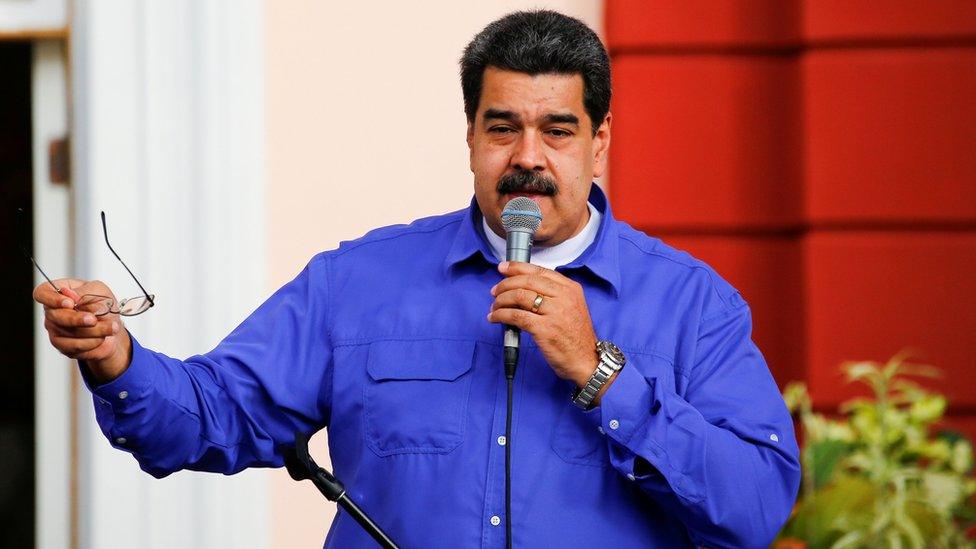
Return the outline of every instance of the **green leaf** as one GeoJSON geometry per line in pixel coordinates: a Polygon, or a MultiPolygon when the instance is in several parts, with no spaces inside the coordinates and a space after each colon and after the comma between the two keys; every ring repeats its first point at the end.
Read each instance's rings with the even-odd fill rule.
{"type": "Polygon", "coordinates": [[[848,444],[839,440],[824,440],[807,446],[810,453],[813,470],[813,479],[814,487],[820,487],[830,482],[833,476],[837,465],[843,457],[847,454],[849,446],[848,444]]]}
{"type": "Polygon", "coordinates": [[[934,540],[944,535],[947,527],[947,518],[941,516],[930,506],[925,503],[918,501],[908,501],[905,506],[905,513],[910,517],[924,539],[934,540]]]}
{"type": "Polygon", "coordinates": [[[877,363],[865,361],[860,362],[852,362],[846,363],[842,366],[847,376],[848,382],[863,380],[869,381],[874,378],[878,377],[880,373],[877,363]]]}
{"type": "Polygon", "coordinates": [[[927,364],[907,363],[902,363],[899,368],[899,374],[930,378],[937,378],[941,377],[941,372],[939,369],[927,364]]]}
{"type": "Polygon", "coordinates": [[[795,512],[783,534],[805,540],[810,548],[829,547],[845,533],[855,529],[866,529],[871,522],[871,514],[878,496],[874,486],[865,479],[848,475],[837,477],[836,482],[816,491],[813,496],[800,502],[795,512]]]}
{"type": "MultiPolygon", "coordinates": [[[[924,546],[924,539],[917,525],[908,517],[900,513],[896,513],[893,518],[893,522],[897,529],[905,535],[913,549],[922,549],[924,546]]],[[[901,541],[899,536],[899,546],[901,541]]]]}
{"type": "Polygon", "coordinates": [[[952,453],[949,459],[950,466],[954,472],[961,474],[967,474],[972,470],[974,461],[972,444],[966,440],[956,440],[952,448],[952,453]]]}
{"type": "Polygon", "coordinates": [[[941,514],[948,517],[953,507],[963,499],[962,486],[956,474],[928,471],[921,474],[925,493],[925,501],[941,514]]]}
{"type": "Polygon", "coordinates": [[[889,549],[901,549],[903,546],[901,538],[897,531],[889,530],[885,535],[886,542],[889,549]]]}
{"type": "Polygon", "coordinates": [[[838,549],[855,548],[860,547],[861,542],[865,537],[863,531],[851,531],[842,536],[831,545],[831,549],[838,549]]]}
{"type": "Polygon", "coordinates": [[[783,391],[783,397],[789,411],[794,414],[800,411],[803,406],[809,404],[809,398],[806,383],[794,381],[789,383],[783,391]]]}
{"type": "Polygon", "coordinates": [[[946,408],[947,402],[944,397],[936,395],[926,395],[912,403],[909,409],[909,415],[913,420],[922,422],[931,423],[941,418],[946,408]]]}

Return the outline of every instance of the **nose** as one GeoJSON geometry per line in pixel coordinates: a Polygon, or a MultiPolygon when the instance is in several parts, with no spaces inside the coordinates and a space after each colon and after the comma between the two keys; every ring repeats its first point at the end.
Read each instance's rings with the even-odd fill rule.
{"type": "Polygon", "coordinates": [[[542,138],[538,131],[530,130],[522,133],[516,147],[511,159],[511,167],[522,170],[529,171],[545,171],[545,159],[542,138]]]}

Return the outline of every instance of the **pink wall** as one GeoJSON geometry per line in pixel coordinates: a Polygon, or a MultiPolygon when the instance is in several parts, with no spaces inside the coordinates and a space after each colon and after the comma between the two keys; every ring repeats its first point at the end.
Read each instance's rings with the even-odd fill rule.
{"type": "MultiPolygon", "coordinates": [[[[509,11],[546,6],[580,17],[599,30],[602,25],[602,2],[582,0],[514,2],[497,0],[477,2],[330,2],[296,0],[266,2],[267,160],[269,175],[269,292],[294,276],[315,252],[335,247],[340,240],[358,237],[369,229],[466,207],[472,194],[457,62],[465,43],[488,22],[509,11]]],[[[282,469],[272,474],[272,538],[275,548],[320,547],[331,520],[335,506],[323,499],[310,483],[294,483],[282,469]]],[[[328,465],[325,435],[313,438],[313,454],[323,467],[328,465]]]]}

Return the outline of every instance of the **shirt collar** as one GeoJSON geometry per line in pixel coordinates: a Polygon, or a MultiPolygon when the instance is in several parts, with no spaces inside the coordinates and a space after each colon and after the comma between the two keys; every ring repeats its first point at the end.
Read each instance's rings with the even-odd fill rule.
{"type": "MultiPolygon", "coordinates": [[[[617,242],[618,230],[606,196],[599,186],[592,184],[588,200],[601,214],[600,225],[594,242],[578,257],[559,270],[586,269],[609,284],[616,295],[620,291],[619,247],[617,242]]],[[[475,199],[473,197],[469,207],[465,212],[459,225],[457,233],[445,260],[445,268],[449,271],[456,265],[467,260],[473,256],[480,254],[484,260],[494,265],[498,263],[482,230],[482,215],[475,199]]]]}
{"type": "MultiPolygon", "coordinates": [[[[538,246],[533,246],[531,254],[532,263],[551,269],[557,268],[570,263],[580,256],[595,240],[602,215],[593,205],[587,202],[589,213],[587,222],[577,234],[557,245],[548,247],[538,246]]],[[[482,232],[485,236],[495,257],[501,260],[506,256],[506,239],[492,232],[482,216],[482,232]]]]}

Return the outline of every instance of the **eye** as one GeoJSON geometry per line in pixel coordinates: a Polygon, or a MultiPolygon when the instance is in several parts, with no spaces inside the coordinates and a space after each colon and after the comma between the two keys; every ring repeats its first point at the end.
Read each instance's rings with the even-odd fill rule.
{"type": "Polygon", "coordinates": [[[502,134],[512,133],[516,130],[508,126],[493,126],[488,129],[489,133],[502,134]]]}
{"type": "Polygon", "coordinates": [[[572,136],[572,133],[566,130],[558,128],[554,128],[547,131],[548,134],[554,137],[559,138],[563,138],[572,136]]]}

